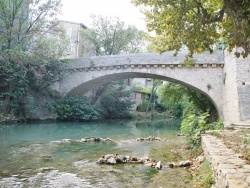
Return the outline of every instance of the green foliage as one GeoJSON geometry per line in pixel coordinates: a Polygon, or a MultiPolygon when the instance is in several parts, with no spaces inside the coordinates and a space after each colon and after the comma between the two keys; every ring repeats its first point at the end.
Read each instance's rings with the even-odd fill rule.
{"type": "Polygon", "coordinates": [[[132,91],[137,92],[137,91],[142,92],[144,89],[140,84],[136,83],[135,84],[133,83],[132,87],[132,91]]]}
{"type": "Polygon", "coordinates": [[[197,186],[199,187],[206,188],[210,188],[215,182],[213,175],[213,170],[207,161],[204,161],[199,167],[197,171],[199,176],[197,176],[194,178],[194,182],[195,181],[197,186]]]}
{"type": "Polygon", "coordinates": [[[26,115],[30,117],[32,117],[36,116],[39,110],[34,97],[31,96],[27,98],[27,102],[26,107],[27,111],[28,111],[26,115]]]}
{"type": "Polygon", "coordinates": [[[220,39],[219,40],[216,44],[215,49],[218,50],[225,50],[227,47],[227,45],[225,41],[226,40],[220,39]]]}
{"type": "Polygon", "coordinates": [[[152,102],[153,104],[153,109],[155,109],[156,105],[157,97],[156,92],[157,88],[161,83],[162,85],[162,80],[153,79],[152,87],[150,92],[150,96],[148,101],[148,105],[146,111],[145,110],[145,115],[147,115],[147,114],[150,110],[150,106],[152,102]]]}
{"type": "Polygon", "coordinates": [[[187,66],[194,65],[195,63],[194,59],[188,56],[187,56],[184,61],[184,64],[187,66]]]}
{"type": "Polygon", "coordinates": [[[81,34],[87,43],[83,45],[86,50],[87,51],[83,53],[91,53],[91,49],[87,49],[91,46],[93,52],[92,55],[112,55],[126,53],[135,53],[140,52],[145,44],[144,32],[139,30],[133,26],[125,27],[125,23],[121,21],[117,18],[108,17],[104,17],[92,15],[93,22],[92,23],[92,28],[90,29],[83,30],[81,34]]]}
{"type": "Polygon", "coordinates": [[[184,119],[181,124],[181,131],[185,136],[187,145],[192,148],[196,148],[200,146],[201,142],[201,134],[205,132],[206,130],[210,130],[221,129],[223,125],[221,121],[216,122],[212,123],[208,123],[207,124],[209,115],[208,113],[204,113],[198,116],[194,114],[188,114],[184,119]]]}
{"type": "Polygon", "coordinates": [[[177,104],[184,99],[186,91],[184,87],[182,85],[171,83],[170,83],[166,85],[161,85],[158,90],[158,92],[159,98],[162,103],[167,105],[168,103],[177,104]]]}
{"type": "Polygon", "coordinates": [[[188,0],[170,0],[166,1],[152,0],[131,0],[136,5],[144,5],[144,13],[146,16],[147,26],[149,31],[155,31],[156,36],[150,37],[154,44],[154,49],[161,53],[167,51],[179,51],[184,45],[188,48],[191,56],[195,53],[199,53],[205,50],[213,51],[215,45],[218,41],[223,40],[230,51],[235,47],[242,47],[245,51],[234,53],[237,57],[241,56],[246,57],[250,52],[250,1],[224,0],[212,0],[206,1],[188,0]]]}
{"type": "Polygon", "coordinates": [[[210,132],[209,134],[215,137],[220,138],[222,137],[218,132],[214,131],[210,132]]]}
{"type": "Polygon", "coordinates": [[[224,126],[223,121],[222,120],[218,120],[213,122],[208,124],[209,128],[209,130],[222,130],[224,126]]]}
{"type": "Polygon", "coordinates": [[[192,90],[184,86],[178,84],[170,83],[167,85],[163,85],[159,87],[158,93],[160,102],[165,105],[166,108],[171,111],[178,116],[181,116],[184,112],[184,118],[185,116],[185,111],[189,112],[193,111],[192,112],[196,114],[201,114],[207,112],[211,115],[209,118],[210,121],[217,120],[218,117],[217,112],[213,104],[207,97],[200,93],[192,90]]]}
{"type": "Polygon", "coordinates": [[[105,92],[102,95],[100,99],[102,115],[106,118],[115,118],[130,117],[129,111],[134,103],[134,101],[131,96],[132,92],[131,91],[126,89],[126,87],[125,83],[122,79],[121,81],[115,82],[109,85],[105,92]]]}
{"type": "Polygon", "coordinates": [[[185,102],[183,101],[187,100],[187,97],[185,87],[182,86],[177,84],[169,83],[171,84],[165,85],[161,85],[158,89],[158,94],[160,103],[162,103],[169,112],[170,110],[172,114],[176,117],[181,117],[182,115],[183,107],[185,102]]]}
{"type": "MultiPolygon", "coordinates": [[[[138,105],[136,110],[139,112],[144,112],[148,109],[147,108],[149,101],[147,100],[143,100],[141,104],[138,105]]],[[[149,111],[153,110],[154,106],[154,105],[155,104],[151,103],[150,102],[149,111]]]]}
{"type": "Polygon", "coordinates": [[[201,137],[201,132],[205,130],[207,116],[209,115],[206,113],[198,117],[196,115],[192,114],[187,117],[182,121],[181,126],[181,131],[186,137],[187,145],[188,145],[192,148],[198,147],[200,145],[201,137]]]}
{"type": "Polygon", "coordinates": [[[58,119],[63,120],[85,121],[88,120],[96,120],[99,118],[99,114],[97,110],[84,98],[79,97],[75,96],[70,96],[68,97],[62,98],[56,101],[58,102],[52,106],[52,110],[57,113],[58,117],[58,119]]]}
{"type": "Polygon", "coordinates": [[[63,53],[68,42],[65,38],[65,33],[56,18],[61,9],[60,0],[39,0],[35,1],[25,0],[2,0],[0,3],[0,20],[1,24],[0,31],[0,84],[3,86],[0,95],[0,111],[5,114],[13,112],[17,115],[23,114],[25,106],[23,104],[27,96],[28,91],[33,90],[37,90],[41,91],[52,83],[61,78],[64,74],[64,68],[66,61],[61,60],[63,53]]]}

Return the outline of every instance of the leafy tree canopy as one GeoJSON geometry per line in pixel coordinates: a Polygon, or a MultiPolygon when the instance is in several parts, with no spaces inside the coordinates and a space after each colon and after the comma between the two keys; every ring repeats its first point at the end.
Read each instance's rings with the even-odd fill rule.
{"type": "Polygon", "coordinates": [[[167,84],[169,85],[162,85],[159,89],[159,98],[162,103],[172,110],[178,109],[179,104],[180,105],[184,108],[183,117],[185,117],[189,115],[189,114],[193,114],[200,115],[200,114],[208,112],[210,115],[209,119],[210,121],[217,120],[218,116],[217,111],[213,104],[207,97],[200,93],[192,90],[184,86],[178,84],[172,83],[167,84]]]}
{"type": "Polygon", "coordinates": [[[106,90],[102,95],[100,99],[100,108],[104,117],[107,118],[117,118],[130,117],[129,112],[134,104],[134,101],[132,96],[132,92],[126,88],[126,85],[125,80],[118,80],[120,81],[115,81],[110,84],[106,90]]]}
{"type": "Polygon", "coordinates": [[[106,55],[112,55],[126,53],[136,53],[141,51],[145,45],[144,37],[145,33],[139,30],[134,26],[130,26],[126,27],[124,22],[120,21],[116,16],[115,18],[109,17],[104,17],[92,15],[92,20],[93,20],[91,29],[83,30],[82,33],[82,37],[88,41],[87,45],[84,46],[85,50],[89,51],[92,50],[87,47],[91,46],[93,53],[92,55],[99,55],[97,56],[106,55]]]}
{"type": "Polygon", "coordinates": [[[154,44],[155,49],[161,53],[168,51],[174,51],[178,52],[185,45],[189,50],[191,55],[207,50],[213,51],[213,47],[219,39],[223,39],[227,45],[230,52],[235,47],[242,47],[245,51],[234,53],[237,57],[241,56],[246,57],[250,52],[250,1],[246,0],[131,0],[136,5],[144,5],[144,12],[146,16],[147,26],[149,31],[155,31],[156,36],[151,38],[154,44]]]}
{"type": "Polygon", "coordinates": [[[63,30],[57,19],[57,16],[60,12],[61,7],[60,0],[1,0],[0,3],[0,83],[3,88],[0,88],[0,111],[7,113],[12,112],[19,107],[21,102],[31,88],[38,90],[41,90],[53,82],[62,73],[64,62],[60,60],[67,44],[63,30]]]}

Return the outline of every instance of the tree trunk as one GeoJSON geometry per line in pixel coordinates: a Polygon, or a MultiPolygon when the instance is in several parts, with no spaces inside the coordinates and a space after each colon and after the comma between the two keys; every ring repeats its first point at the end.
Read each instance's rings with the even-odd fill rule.
{"type": "Polygon", "coordinates": [[[11,81],[9,85],[7,93],[8,93],[5,97],[4,101],[3,110],[3,114],[8,114],[10,111],[10,106],[11,94],[13,90],[13,81],[11,81]]]}
{"type": "Polygon", "coordinates": [[[100,97],[106,90],[110,83],[106,84],[102,86],[97,89],[94,97],[92,100],[92,104],[96,105],[97,102],[100,97]]]}
{"type": "Polygon", "coordinates": [[[153,84],[150,96],[147,107],[145,114],[146,116],[148,112],[150,107],[150,103],[152,99],[153,93],[154,93],[155,85],[153,84]]]}

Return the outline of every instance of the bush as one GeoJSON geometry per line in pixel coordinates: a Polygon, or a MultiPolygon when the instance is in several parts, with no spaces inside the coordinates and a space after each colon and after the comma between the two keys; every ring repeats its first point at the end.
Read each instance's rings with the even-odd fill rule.
{"type": "MultiPolygon", "coordinates": [[[[139,112],[145,112],[147,108],[148,104],[148,101],[147,100],[143,100],[141,104],[138,105],[136,110],[139,112]]],[[[150,103],[149,111],[151,111],[153,108],[153,103],[150,103]]]]}
{"type": "Polygon", "coordinates": [[[58,117],[58,119],[63,120],[71,120],[78,121],[95,120],[99,118],[99,114],[97,110],[84,98],[75,96],[71,96],[67,97],[59,99],[55,105],[53,105],[53,110],[57,113],[58,117]]]}
{"type": "Polygon", "coordinates": [[[201,133],[203,133],[207,130],[211,130],[220,129],[223,127],[223,123],[220,121],[219,121],[212,123],[207,123],[209,115],[208,113],[204,113],[199,116],[192,114],[189,115],[182,121],[181,126],[181,131],[185,136],[187,145],[192,148],[196,148],[200,146],[201,142],[201,133]]]}
{"type": "Polygon", "coordinates": [[[213,171],[211,167],[207,161],[204,161],[199,167],[197,170],[198,174],[198,176],[195,176],[194,180],[196,183],[197,187],[208,188],[210,188],[215,182],[213,175],[213,171]]]}

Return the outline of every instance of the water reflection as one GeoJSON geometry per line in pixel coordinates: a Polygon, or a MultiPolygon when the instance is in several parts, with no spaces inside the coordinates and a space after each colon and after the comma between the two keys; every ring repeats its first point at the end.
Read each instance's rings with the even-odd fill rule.
{"type": "Polygon", "coordinates": [[[109,137],[116,140],[121,139],[131,139],[142,136],[148,135],[152,135],[159,136],[167,134],[172,134],[173,131],[177,131],[179,128],[179,120],[171,120],[147,121],[142,121],[138,122],[134,121],[121,121],[116,120],[112,121],[95,122],[81,123],[37,123],[30,124],[10,125],[0,125],[0,137],[1,143],[0,147],[7,145],[7,146],[15,144],[28,143],[35,143],[46,142],[68,138],[69,139],[80,139],[86,137],[92,136],[99,137],[109,137]]]}

